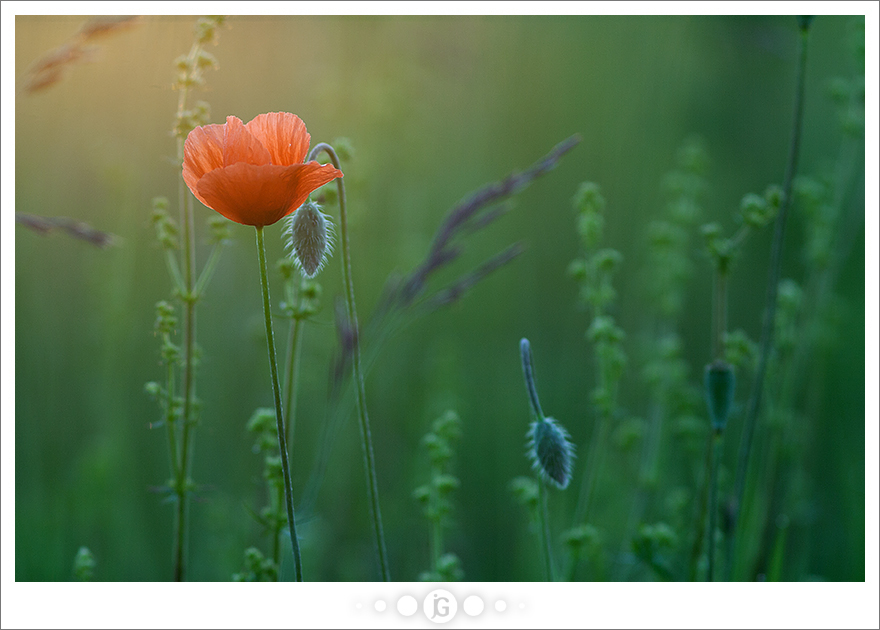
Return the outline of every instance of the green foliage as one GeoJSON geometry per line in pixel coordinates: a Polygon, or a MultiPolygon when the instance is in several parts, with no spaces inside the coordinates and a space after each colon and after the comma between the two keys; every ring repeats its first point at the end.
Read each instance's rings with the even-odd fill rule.
{"type": "Polygon", "coordinates": [[[253,582],[276,581],[278,578],[278,570],[276,565],[271,558],[265,558],[259,549],[251,547],[244,551],[244,564],[242,572],[232,574],[232,581],[237,582],[253,582]]]}
{"type": "Polygon", "coordinates": [[[640,527],[632,542],[632,549],[638,559],[646,564],[656,575],[660,579],[664,581],[676,580],[675,576],[669,565],[667,555],[677,547],[678,538],[675,532],[668,524],[660,522],[652,525],[645,524],[640,527]]]}
{"type": "Polygon", "coordinates": [[[97,563],[91,551],[87,547],[83,546],[79,548],[74,560],[74,564],[73,568],[74,576],[77,581],[91,581],[94,577],[94,571],[97,563]]]}
{"type": "Polygon", "coordinates": [[[513,479],[510,483],[510,490],[513,494],[516,501],[521,505],[529,510],[530,514],[535,514],[538,508],[539,496],[538,482],[534,478],[522,476],[513,479]]]}
{"type": "Polygon", "coordinates": [[[688,137],[677,152],[675,168],[664,176],[662,190],[666,198],[664,217],[649,222],[647,227],[646,262],[646,282],[652,302],[664,319],[675,320],[681,312],[684,299],[685,284],[693,275],[693,265],[690,259],[691,231],[703,215],[703,202],[709,188],[704,176],[709,164],[709,157],[703,140],[696,136],[688,137]]]}
{"type": "Polygon", "coordinates": [[[432,563],[431,569],[419,575],[419,581],[460,581],[464,575],[459,558],[454,553],[444,552],[443,539],[444,531],[451,526],[452,500],[452,493],[460,487],[461,482],[452,472],[452,460],[454,456],[454,443],[461,437],[461,421],[456,411],[448,410],[432,422],[431,430],[422,439],[422,444],[428,452],[431,470],[429,482],[416,488],[413,492],[413,496],[421,506],[424,515],[431,525],[430,548],[432,563]]]}

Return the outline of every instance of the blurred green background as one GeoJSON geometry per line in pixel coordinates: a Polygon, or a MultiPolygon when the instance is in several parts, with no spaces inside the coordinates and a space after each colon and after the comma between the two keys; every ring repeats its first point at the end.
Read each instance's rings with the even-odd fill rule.
{"type": "MultiPolygon", "coordinates": [[[[529,416],[517,349],[520,337],[531,339],[543,407],[566,426],[578,448],[574,488],[550,496],[555,536],[569,523],[596,416],[587,397],[596,377],[591,347],[583,336],[589,323],[565,270],[578,251],[570,200],[582,180],[598,182],[608,203],[604,244],[623,253],[615,317],[633,342],[647,331],[644,229],[664,208],[660,184],[683,140],[694,132],[704,139],[711,159],[705,221],[718,221],[731,233],[741,196],[782,180],[789,143],[797,36],[793,17],[564,17],[232,17],[210,50],[220,62],[193,98],[210,102],[213,122],[272,111],[293,111],[306,122],[314,143],[348,137],[356,153],[345,167],[358,311],[368,321],[389,273],[411,271],[422,259],[446,211],[475,188],[530,165],[575,132],[583,141],[551,172],[513,199],[513,211],[472,238],[454,269],[461,274],[513,241],[525,240],[528,251],[478,285],[457,304],[413,322],[385,343],[366,380],[382,508],[394,580],[413,580],[428,567],[428,525],[411,493],[428,478],[428,460],[418,441],[441,411],[455,408],[464,424],[454,469],[461,480],[447,547],[461,558],[466,580],[541,580],[540,555],[525,514],[507,489],[511,478],[530,473],[523,449],[529,416]]],[[[16,92],[16,212],[75,218],[121,237],[117,246],[102,250],[60,234],[43,235],[15,226],[15,563],[17,580],[69,580],[77,548],[88,545],[97,559],[96,580],[170,580],[172,507],[150,490],[170,477],[164,431],[148,429],[161,413],[144,392],[144,382],[162,378],[153,326],[155,302],[170,298],[171,285],[150,222],[150,199],[167,195],[176,217],[173,60],[191,47],[195,17],[145,17],[134,27],[98,41],[94,58],[71,67],[61,81],[37,93],[16,92]]],[[[244,548],[267,545],[246,508],[265,504],[261,461],[244,426],[256,407],[271,405],[253,229],[232,225],[234,244],[226,248],[198,315],[198,340],[204,352],[197,384],[203,407],[195,439],[192,477],[202,488],[191,507],[189,578],[224,581],[241,568],[244,548]]],[[[834,340],[809,358],[816,388],[797,457],[807,505],[792,521],[792,579],[864,580],[864,240],[860,229],[839,279],[834,340]]],[[[310,580],[376,579],[357,422],[349,417],[336,438],[318,500],[301,527],[305,575],[310,580]]],[[[812,26],[800,171],[814,174],[833,167],[841,140],[827,81],[853,74],[851,18],[822,16],[812,26]]],[[[327,416],[329,375],[336,346],[332,303],[342,290],[338,252],[321,276],[325,305],[305,332],[293,482],[299,492],[313,471],[327,416]]],[[[730,325],[759,338],[770,238],[769,228],[749,241],[731,276],[730,325]]],[[[633,490],[636,452],[606,455],[592,519],[615,554],[633,490]]],[[[694,235],[695,268],[680,329],[694,384],[710,358],[711,272],[694,235]]],[[[20,84],[34,61],[72,36],[86,18],[16,16],[16,73],[20,84]]],[[[787,237],[783,277],[802,276],[803,221],[794,210],[787,237]]],[[[622,391],[622,404],[635,416],[644,413],[637,352],[633,351],[622,391]]],[[[722,491],[731,484],[742,414],[732,419],[722,469],[722,491]]],[[[207,253],[205,220],[213,213],[196,203],[200,267],[207,253]]],[[[266,229],[270,261],[282,255],[280,225],[266,229]]],[[[670,440],[663,461],[670,465],[685,454],[670,440]]],[[[861,175],[850,203],[864,205],[861,175]]],[[[664,492],[682,485],[672,472],[664,492]]]]}

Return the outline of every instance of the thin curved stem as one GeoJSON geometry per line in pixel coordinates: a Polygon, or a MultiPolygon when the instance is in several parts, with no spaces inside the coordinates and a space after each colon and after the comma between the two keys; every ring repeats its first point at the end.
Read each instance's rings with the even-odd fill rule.
{"type": "Polygon", "coordinates": [[[285,366],[286,377],[285,390],[285,405],[286,415],[284,421],[285,434],[288,439],[287,449],[292,452],[296,419],[296,404],[298,385],[300,342],[302,330],[302,318],[295,315],[291,320],[286,353],[285,366]]]}
{"type": "Polygon", "coordinates": [[[767,365],[774,338],[774,327],[779,279],[781,273],[782,251],[787,214],[791,205],[793,181],[796,173],[803,120],[803,108],[809,26],[809,20],[802,20],[800,24],[800,50],[796,72],[796,87],[792,136],[784,180],[782,201],[776,221],[772,244],[759,359],[752,391],[748,403],[739,453],[734,488],[734,526],[731,531],[736,532],[736,526],[742,506],[745,484],[757,417],[760,406],[767,365]]]}
{"type": "Polygon", "coordinates": [[[715,562],[716,540],[715,536],[718,508],[717,501],[718,472],[720,464],[721,454],[722,434],[721,430],[713,430],[712,443],[712,457],[709,504],[709,520],[708,543],[708,566],[707,581],[711,582],[714,581],[714,568],[715,562]]]}
{"type": "Polygon", "coordinates": [[[538,396],[534,379],[530,346],[528,339],[523,338],[520,343],[521,357],[524,377],[529,398],[533,412],[537,418],[537,422],[543,422],[545,418],[542,412],[538,396]]]}
{"type": "Polygon", "coordinates": [[[554,582],[555,578],[553,566],[552,550],[549,531],[549,521],[547,501],[547,493],[546,484],[539,478],[537,479],[539,490],[539,502],[538,511],[540,543],[543,558],[545,566],[546,577],[546,581],[554,582]]]}
{"type": "Polygon", "coordinates": [[[588,518],[596,483],[601,465],[602,455],[605,449],[607,427],[610,422],[603,413],[599,418],[591,440],[587,466],[585,470],[573,521],[574,526],[589,523],[588,518]]]}
{"type": "MultiPolygon", "coordinates": [[[[180,297],[184,304],[184,356],[181,435],[181,443],[177,468],[175,487],[177,498],[173,555],[174,559],[174,581],[183,581],[185,576],[185,561],[187,500],[190,488],[189,473],[189,457],[191,432],[194,424],[192,420],[194,389],[195,331],[195,302],[193,295],[195,268],[195,236],[193,211],[191,197],[186,194],[184,181],[181,176],[178,180],[178,199],[181,216],[179,221],[183,227],[182,238],[184,267],[182,280],[171,266],[172,274],[179,289],[181,279],[183,290],[180,297]]],[[[189,90],[184,86],[180,91],[178,102],[178,117],[185,109],[189,90]]],[[[177,136],[177,159],[180,164],[184,160],[184,137],[177,136]]],[[[188,56],[189,61],[194,60],[200,49],[199,43],[194,43],[188,56]]]]}
{"type": "MultiPolygon", "coordinates": [[[[192,421],[194,385],[195,323],[195,302],[192,298],[193,280],[195,269],[195,237],[193,211],[191,198],[185,194],[183,181],[180,177],[179,184],[183,229],[184,263],[184,285],[185,293],[181,297],[184,304],[184,348],[183,397],[180,458],[176,483],[177,503],[177,515],[175,525],[174,570],[175,581],[183,581],[185,576],[185,560],[187,504],[190,483],[188,478],[189,468],[190,438],[194,422],[192,421]]],[[[182,160],[183,150],[183,140],[178,140],[178,152],[182,160]]]]}
{"type": "Polygon", "coordinates": [[[264,242],[263,227],[256,227],[256,237],[259,260],[263,303],[271,377],[272,381],[276,415],[276,423],[285,487],[289,529],[295,566],[296,581],[303,581],[300,551],[296,531],[292,486],[284,431],[281,392],[279,383],[272,323],[268,282],[268,274],[264,242]]]}
{"type": "Polygon", "coordinates": [[[712,340],[713,352],[713,360],[723,360],[725,353],[724,340],[727,329],[727,291],[728,271],[719,269],[715,273],[714,293],[715,305],[713,310],[714,314],[714,320],[712,340]]]}
{"type": "MultiPolygon", "coordinates": [[[[350,326],[354,332],[354,341],[352,349],[352,365],[362,441],[365,468],[377,549],[383,581],[390,581],[386,549],[380,509],[370,428],[366,405],[364,381],[361,366],[360,348],[358,330],[358,324],[352,278],[346,207],[345,187],[342,178],[337,178],[340,212],[340,238],[343,257],[343,273],[346,295],[347,314],[350,326]]],[[[313,160],[322,151],[326,152],[337,169],[341,169],[337,154],[331,145],[319,142],[310,152],[307,161],[313,160]]]]}
{"type": "Polygon", "coordinates": [[[217,265],[222,248],[222,242],[218,242],[214,246],[193,290],[193,300],[197,300],[201,298],[208,283],[212,277],[217,265]]]}
{"type": "Polygon", "coordinates": [[[708,498],[712,472],[712,458],[714,446],[714,430],[707,436],[703,478],[701,483],[700,500],[695,530],[696,534],[692,548],[689,570],[689,581],[696,581],[700,557],[702,552],[706,529],[706,517],[708,509],[708,498]]]}
{"type": "MultiPolygon", "coordinates": [[[[175,429],[174,386],[174,361],[169,359],[166,363],[165,409],[166,413],[165,420],[173,475],[175,480],[179,478],[177,455],[177,447],[175,429]]],[[[165,344],[169,342],[167,333],[164,339],[165,344]]]]}
{"type": "Polygon", "coordinates": [[[175,291],[181,296],[185,295],[186,291],[175,253],[170,249],[166,249],[166,264],[170,275],[174,284],[175,291]]]}

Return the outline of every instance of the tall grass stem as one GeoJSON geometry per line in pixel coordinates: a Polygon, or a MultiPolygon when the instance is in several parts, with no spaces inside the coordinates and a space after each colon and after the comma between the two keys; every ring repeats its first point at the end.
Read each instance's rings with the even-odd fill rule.
{"type": "Polygon", "coordinates": [[[285,434],[288,438],[287,451],[291,454],[293,447],[296,417],[296,404],[298,389],[298,381],[300,346],[302,327],[302,319],[296,315],[291,320],[286,351],[285,368],[285,394],[284,398],[286,414],[284,420],[285,434]]]}
{"type": "Polygon", "coordinates": [[[545,483],[539,476],[537,480],[539,491],[539,496],[538,517],[540,532],[542,554],[545,566],[546,580],[550,582],[554,582],[555,578],[553,566],[553,557],[549,529],[549,517],[548,513],[547,488],[545,483]]]}
{"type": "MultiPolygon", "coordinates": [[[[796,174],[803,120],[803,111],[809,26],[810,20],[799,20],[799,52],[796,71],[796,88],[794,106],[793,127],[786,170],[784,177],[782,202],[776,219],[769,264],[769,272],[758,364],[752,390],[748,403],[739,452],[734,487],[732,536],[737,536],[737,527],[742,506],[749,460],[769,357],[773,345],[774,327],[779,279],[781,274],[782,252],[787,215],[791,205],[793,182],[796,174]]],[[[735,555],[736,544],[735,540],[729,545],[735,555]]],[[[732,558],[728,565],[733,565],[732,558]]]]}
{"type": "MultiPolygon", "coordinates": [[[[340,212],[340,239],[343,258],[343,275],[345,287],[348,323],[354,333],[354,341],[352,349],[352,366],[355,392],[357,403],[371,512],[382,581],[390,581],[390,576],[380,508],[370,427],[365,396],[365,389],[361,363],[359,332],[352,276],[346,205],[345,188],[342,177],[337,180],[340,212]]],[[[322,151],[327,153],[335,167],[341,170],[339,158],[331,145],[319,142],[310,152],[307,161],[314,160],[322,151]]]]}
{"type": "Polygon", "coordinates": [[[714,572],[716,544],[716,535],[715,537],[718,510],[717,499],[718,473],[722,452],[721,450],[723,431],[713,429],[712,442],[712,455],[711,474],[709,490],[709,527],[707,539],[708,549],[708,564],[707,581],[714,581],[714,572]]]}
{"type": "MultiPolygon", "coordinates": [[[[183,398],[181,436],[181,444],[175,489],[177,496],[177,507],[174,538],[174,581],[183,581],[185,577],[186,522],[188,509],[189,483],[189,464],[190,440],[194,422],[192,417],[194,389],[195,315],[195,301],[193,297],[195,266],[195,235],[193,210],[191,196],[186,194],[185,183],[181,175],[178,179],[178,198],[181,215],[184,267],[182,280],[185,293],[180,296],[184,304],[184,345],[183,398]]],[[[180,91],[178,102],[178,117],[185,109],[189,90],[184,87],[180,91]]],[[[178,134],[177,143],[177,159],[182,164],[184,157],[184,138],[178,134]]],[[[193,61],[201,48],[198,43],[194,43],[189,54],[189,60],[193,61]]]]}

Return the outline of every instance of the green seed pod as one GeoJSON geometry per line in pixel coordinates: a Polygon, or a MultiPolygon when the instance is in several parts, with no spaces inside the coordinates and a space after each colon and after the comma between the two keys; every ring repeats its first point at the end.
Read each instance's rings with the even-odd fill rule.
{"type": "Polygon", "coordinates": [[[735,378],[732,366],[724,361],[718,360],[706,366],[704,377],[704,383],[705,395],[712,425],[715,430],[720,431],[725,428],[733,401],[735,386],[735,378]]]}

